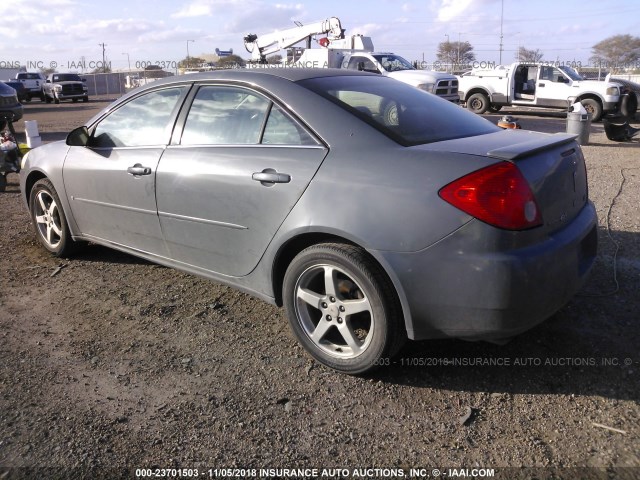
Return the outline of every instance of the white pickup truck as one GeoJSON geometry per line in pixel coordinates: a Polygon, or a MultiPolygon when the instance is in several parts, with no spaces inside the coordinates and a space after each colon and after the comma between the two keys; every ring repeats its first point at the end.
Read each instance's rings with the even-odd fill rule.
{"type": "Polygon", "coordinates": [[[15,79],[21,82],[25,88],[27,93],[25,99],[28,103],[32,98],[36,97],[43,101],[45,100],[43,90],[43,86],[45,82],[45,78],[43,74],[38,72],[20,72],[16,74],[15,79]]]}
{"type": "Polygon", "coordinates": [[[493,69],[473,70],[459,77],[459,93],[461,102],[464,102],[469,110],[481,114],[487,111],[497,112],[502,106],[522,106],[565,109],[574,102],[581,102],[594,121],[600,120],[603,114],[618,113],[633,117],[637,109],[637,102],[635,96],[630,96],[622,85],[614,82],[585,80],[574,70],[567,66],[557,66],[549,64],[529,64],[516,62],[510,66],[500,66],[493,69]]]}

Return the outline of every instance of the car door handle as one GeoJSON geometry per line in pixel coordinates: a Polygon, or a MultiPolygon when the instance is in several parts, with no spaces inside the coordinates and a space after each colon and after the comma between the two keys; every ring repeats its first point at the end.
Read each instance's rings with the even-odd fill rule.
{"type": "Polygon", "coordinates": [[[132,175],[136,176],[149,175],[152,173],[151,168],[147,167],[143,167],[140,163],[138,163],[131,167],[128,167],[127,172],[132,175]]]}
{"type": "Polygon", "coordinates": [[[261,183],[266,186],[276,183],[289,183],[291,180],[291,175],[284,173],[280,173],[272,169],[266,169],[261,172],[256,172],[252,174],[252,179],[261,183]]]}
{"type": "Polygon", "coordinates": [[[541,87],[545,87],[545,83],[539,83],[539,85],[537,86],[541,87]]]}

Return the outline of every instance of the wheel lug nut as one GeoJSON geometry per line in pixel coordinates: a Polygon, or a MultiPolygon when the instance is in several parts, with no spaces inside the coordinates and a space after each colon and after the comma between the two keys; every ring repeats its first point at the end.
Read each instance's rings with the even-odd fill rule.
{"type": "Polygon", "coordinates": [[[330,297],[330,301],[333,303],[337,302],[336,301],[336,298],[334,297],[330,297]]]}
{"type": "Polygon", "coordinates": [[[343,320],[340,316],[339,318],[338,316],[337,321],[339,324],[342,324],[343,320]]]}
{"type": "Polygon", "coordinates": [[[332,319],[331,315],[327,315],[326,318],[327,321],[332,321],[332,319]]]}
{"type": "Polygon", "coordinates": [[[341,312],[345,312],[345,307],[341,305],[339,308],[339,309],[341,312]]]}
{"type": "Polygon", "coordinates": [[[326,302],[323,302],[322,304],[322,308],[324,309],[328,308],[328,306],[326,302]]]}

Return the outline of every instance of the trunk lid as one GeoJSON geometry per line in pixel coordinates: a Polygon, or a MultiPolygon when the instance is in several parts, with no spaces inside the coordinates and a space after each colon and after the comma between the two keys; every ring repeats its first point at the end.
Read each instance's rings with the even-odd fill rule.
{"type": "Polygon", "coordinates": [[[476,156],[480,155],[500,161],[507,161],[516,164],[528,182],[541,212],[545,231],[551,233],[562,228],[578,215],[588,200],[587,172],[583,154],[579,146],[574,140],[575,135],[559,134],[553,135],[527,131],[507,130],[490,134],[430,144],[421,147],[433,151],[454,152],[476,156]]]}

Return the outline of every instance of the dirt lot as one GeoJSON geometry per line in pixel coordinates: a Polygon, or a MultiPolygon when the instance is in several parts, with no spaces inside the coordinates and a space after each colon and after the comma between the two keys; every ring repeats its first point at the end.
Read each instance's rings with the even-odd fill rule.
{"type": "MultiPolygon", "coordinates": [[[[292,477],[290,472],[217,471],[213,469],[318,468],[318,473],[306,472],[306,478],[321,477],[323,467],[349,470],[326,472],[325,478],[394,478],[401,475],[426,478],[440,476],[485,476],[480,468],[495,468],[497,478],[640,478],[640,259],[640,143],[616,144],[607,140],[600,123],[592,127],[590,145],[585,147],[591,194],[600,218],[600,254],[590,281],[579,296],[546,323],[503,346],[455,341],[429,341],[409,344],[394,364],[364,379],[335,374],[310,360],[292,337],[282,311],[232,289],[91,244],[77,257],[60,260],[49,256],[36,242],[19,193],[18,176],[10,175],[8,190],[0,199],[0,478],[134,478],[137,468],[198,469],[198,477],[292,477]]],[[[82,104],[45,105],[38,102],[25,106],[25,118],[38,120],[44,141],[59,139],[109,103],[105,100],[82,104]]],[[[565,129],[562,114],[534,115],[513,111],[524,128],[553,132],[565,129]]],[[[191,476],[195,471],[173,472],[174,476],[191,476]]]]}

